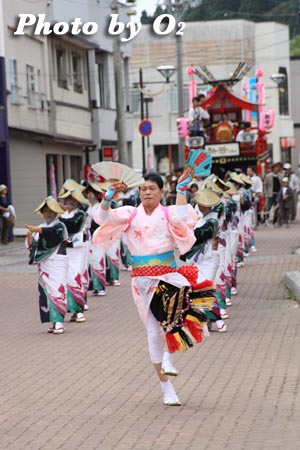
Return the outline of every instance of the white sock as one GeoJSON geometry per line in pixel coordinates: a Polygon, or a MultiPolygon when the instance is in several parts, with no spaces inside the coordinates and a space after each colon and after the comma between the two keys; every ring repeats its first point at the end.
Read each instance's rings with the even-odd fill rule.
{"type": "Polygon", "coordinates": [[[176,396],[176,393],[172,383],[169,380],[165,382],[160,381],[162,391],[164,395],[167,394],[175,394],[176,396]]]}
{"type": "Polygon", "coordinates": [[[174,354],[172,354],[168,352],[165,351],[163,357],[162,365],[165,362],[169,362],[172,366],[173,364],[173,362],[174,354]]]}
{"type": "Polygon", "coordinates": [[[217,327],[220,328],[224,325],[224,321],[222,320],[217,320],[216,323],[217,327]]]}
{"type": "Polygon", "coordinates": [[[57,329],[65,327],[63,326],[65,325],[61,322],[56,322],[54,328],[57,329]]]}

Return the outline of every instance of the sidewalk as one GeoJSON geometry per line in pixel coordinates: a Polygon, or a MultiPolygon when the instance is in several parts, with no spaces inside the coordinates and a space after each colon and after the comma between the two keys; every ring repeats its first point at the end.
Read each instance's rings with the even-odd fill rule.
{"type": "Polygon", "coordinates": [[[300,270],[300,256],[293,253],[300,244],[300,224],[288,228],[272,229],[262,227],[256,233],[257,253],[247,258],[245,267],[238,270],[239,294],[233,298],[233,306],[229,308],[228,333],[222,334],[214,333],[202,344],[176,357],[176,365],[180,373],[174,383],[182,403],[182,407],[167,407],[163,405],[159,384],[149,362],[145,332],[138,318],[130,293],[130,275],[121,271],[121,287],[108,287],[108,296],[89,299],[90,310],[86,314],[88,321],[82,324],[66,323],[66,334],[61,336],[47,335],[48,326],[39,324],[37,297],[37,279],[34,268],[27,265],[27,255],[22,246],[11,251],[0,249],[0,277],[2,313],[0,371],[0,450],[216,450],[300,450],[300,444],[300,331],[300,306],[290,298],[280,280],[287,271],[300,270]],[[3,264],[8,257],[9,265],[3,264]]]}

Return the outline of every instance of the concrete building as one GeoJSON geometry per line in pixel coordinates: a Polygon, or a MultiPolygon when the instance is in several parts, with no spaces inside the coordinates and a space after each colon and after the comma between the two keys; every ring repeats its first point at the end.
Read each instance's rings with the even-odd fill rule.
{"type": "MultiPolygon", "coordinates": [[[[6,74],[12,191],[12,199],[17,212],[16,231],[26,223],[36,223],[40,220],[32,212],[44,197],[57,191],[65,178],[84,179],[84,164],[97,162],[104,157],[118,159],[116,122],[116,108],[112,40],[105,31],[110,12],[110,0],[99,3],[89,0],[77,3],[71,7],[69,1],[55,0],[51,2],[36,1],[33,6],[31,2],[25,4],[20,0],[13,0],[4,3],[4,35],[6,55],[6,74]],[[46,19],[52,22],[69,21],[78,16],[84,21],[96,21],[99,26],[99,33],[88,39],[82,35],[75,36],[67,35],[34,36],[30,29],[22,36],[14,36],[18,12],[35,14],[36,11],[46,14],[46,19]],[[108,153],[103,154],[104,147],[108,153]]],[[[130,54],[130,46],[124,45],[122,49],[123,54],[125,96],[128,100],[126,117],[128,130],[127,137],[129,150],[132,150],[132,119],[129,108],[129,80],[128,61],[130,54]]]]}
{"type": "MultiPolygon", "coordinates": [[[[193,79],[186,74],[186,67],[193,64],[195,67],[206,66],[216,79],[226,79],[232,74],[240,61],[245,61],[247,65],[251,66],[251,70],[247,73],[247,77],[255,77],[255,70],[260,67],[265,71],[262,80],[265,84],[265,108],[275,109],[275,125],[268,138],[270,150],[270,158],[275,161],[281,159],[286,155],[281,146],[281,137],[293,137],[293,123],[290,113],[290,97],[289,31],[287,26],[272,22],[258,23],[242,20],[229,20],[227,21],[195,22],[187,23],[182,36],[185,109],[187,113],[189,107],[187,82],[193,79]],[[279,72],[286,75],[284,85],[280,91],[276,84],[270,79],[271,75],[279,72]]],[[[144,86],[144,95],[149,91],[149,98],[153,100],[148,104],[148,115],[153,124],[153,132],[147,142],[146,149],[146,158],[148,168],[152,167],[162,172],[167,172],[178,163],[178,140],[176,128],[177,110],[177,89],[174,82],[164,86],[164,81],[156,70],[159,65],[167,63],[176,66],[176,52],[175,33],[163,36],[156,35],[153,31],[151,24],[143,27],[142,31],[133,42],[130,63],[130,71],[131,81],[135,82],[131,92],[133,108],[136,113],[135,118],[135,132],[134,145],[138,155],[135,161],[136,167],[140,167],[142,163],[141,146],[141,138],[138,131],[138,125],[140,121],[139,80],[139,71],[142,67],[144,86]],[[161,81],[162,92],[158,95],[159,85],[152,85],[153,81],[157,82],[161,81]]],[[[203,91],[207,88],[200,79],[196,77],[198,84],[198,93],[203,91]]],[[[243,85],[246,79],[239,83],[234,88],[239,94],[243,93],[243,85]]],[[[176,72],[172,80],[176,82],[176,72]]]]}

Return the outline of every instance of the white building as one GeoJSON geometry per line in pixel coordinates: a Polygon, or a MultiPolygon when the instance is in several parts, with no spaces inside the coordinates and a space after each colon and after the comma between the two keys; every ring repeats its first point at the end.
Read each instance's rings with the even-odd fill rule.
{"type": "MultiPolygon", "coordinates": [[[[105,31],[110,14],[109,0],[98,2],[87,0],[71,5],[69,1],[61,0],[26,2],[19,0],[11,0],[4,3],[4,28],[6,59],[6,75],[10,148],[12,199],[17,212],[16,228],[22,228],[25,223],[36,223],[40,220],[32,213],[36,206],[48,195],[58,190],[65,178],[84,179],[84,164],[98,162],[102,157],[103,146],[117,158],[116,108],[112,46],[112,39],[105,31]],[[37,12],[46,14],[46,19],[52,22],[63,21],[70,21],[75,17],[80,17],[84,21],[96,21],[99,26],[99,32],[88,40],[85,36],[62,35],[34,36],[29,27],[24,36],[15,36],[16,18],[20,12],[33,14],[37,12]],[[55,180],[49,176],[55,174],[55,180]]],[[[124,80],[127,102],[129,106],[129,84],[128,61],[130,54],[130,46],[123,46],[124,80]]],[[[126,114],[128,147],[131,153],[132,129],[132,118],[128,105],[126,114]]]]}
{"type": "MultiPolygon", "coordinates": [[[[276,118],[274,127],[268,138],[270,146],[270,155],[273,161],[282,159],[285,155],[280,145],[282,137],[293,137],[293,122],[290,115],[290,89],[289,36],[288,27],[280,24],[271,22],[261,23],[256,23],[243,20],[230,20],[226,21],[196,22],[186,23],[183,38],[183,68],[184,78],[185,110],[188,110],[188,93],[187,82],[193,79],[186,74],[186,67],[193,64],[195,67],[206,66],[216,79],[226,79],[232,74],[240,61],[244,61],[252,68],[246,76],[255,77],[256,68],[263,68],[264,74],[262,80],[265,84],[265,107],[274,109],[276,118]],[[279,91],[269,76],[279,72],[286,74],[284,90],[279,91]]],[[[152,167],[162,172],[166,172],[177,164],[178,140],[176,128],[177,110],[177,88],[175,84],[169,83],[160,95],[150,97],[154,100],[148,105],[148,115],[153,125],[153,132],[146,145],[146,159],[148,168],[152,167]]],[[[139,83],[139,71],[142,67],[144,90],[150,91],[150,96],[160,90],[160,85],[150,84],[154,81],[165,83],[155,68],[167,63],[176,66],[176,52],[175,33],[165,36],[154,35],[151,25],[143,26],[142,31],[133,42],[130,63],[130,73],[132,82],[139,83]]],[[[135,132],[134,145],[137,152],[136,167],[142,166],[141,143],[141,137],[138,130],[140,120],[139,109],[139,88],[133,85],[131,94],[136,113],[135,118],[135,132]]],[[[205,89],[200,79],[196,77],[198,84],[198,93],[205,89]]],[[[234,88],[238,93],[242,93],[242,83],[238,83],[234,88]]],[[[171,79],[176,82],[176,73],[171,79]]]]}

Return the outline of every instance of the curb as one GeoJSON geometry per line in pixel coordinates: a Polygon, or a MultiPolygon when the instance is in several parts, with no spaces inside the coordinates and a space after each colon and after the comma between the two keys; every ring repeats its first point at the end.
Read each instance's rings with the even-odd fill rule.
{"type": "Polygon", "coordinates": [[[299,304],[300,302],[300,272],[298,271],[295,271],[291,272],[287,272],[283,279],[283,282],[285,286],[289,289],[295,298],[295,299],[299,304]]]}

